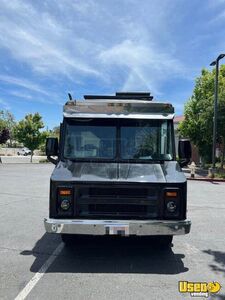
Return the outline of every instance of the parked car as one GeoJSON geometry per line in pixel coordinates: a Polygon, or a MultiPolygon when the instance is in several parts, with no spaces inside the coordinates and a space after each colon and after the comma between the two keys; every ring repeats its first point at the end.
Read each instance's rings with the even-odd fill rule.
{"type": "Polygon", "coordinates": [[[16,153],[19,155],[21,155],[26,156],[31,154],[31,150],[25,147],[21,149],[16,153]]]}

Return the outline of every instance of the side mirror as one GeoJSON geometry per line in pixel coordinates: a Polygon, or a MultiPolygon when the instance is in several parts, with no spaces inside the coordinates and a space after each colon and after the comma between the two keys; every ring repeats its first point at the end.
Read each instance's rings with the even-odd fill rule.
{"type": "Polygon", "coordinates": [[[186,139],[180,139],[178,145],[178,153],[180,166],[183,167],[187,165],[190,162],[192,154],[192,150],[190,140],[186,139]]]}
{"type": "Polygon", "coordinates": [[[58,156],[58,139],[56,138],[47,138],[46,141],[46,153],[48,160],[54,164],[57,164],[57,160],[50,157],[53,156],[58,156]]]}

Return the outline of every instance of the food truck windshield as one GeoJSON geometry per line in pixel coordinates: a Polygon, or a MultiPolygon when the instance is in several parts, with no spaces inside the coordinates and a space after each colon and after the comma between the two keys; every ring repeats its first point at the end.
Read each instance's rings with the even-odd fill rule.
{"type": "Polygon", "coordinates": [[[100,119],[78,118],[76,119],[69,119],[65,120],[64,154],[64,158],[75,160],[83,159],[100,160],[118,160],[120,161],[127,160],[143,161],[174,160],[174,149],[172,136],[172,120],[148,119],[144,120],[136,119],[100,119]]]}

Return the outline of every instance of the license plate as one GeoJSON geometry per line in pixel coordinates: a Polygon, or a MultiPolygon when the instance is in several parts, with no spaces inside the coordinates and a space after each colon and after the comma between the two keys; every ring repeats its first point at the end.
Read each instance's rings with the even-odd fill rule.
{"type": "Polygon", "coordinates": [[[105,233],[108,235],[113,235],[128,236],[129,234],[129,225],[123,225],[125,224],[120,225],[116,224],[117,225],[112,224],[114,225],[106,225],[105,228],[105,233]]]}

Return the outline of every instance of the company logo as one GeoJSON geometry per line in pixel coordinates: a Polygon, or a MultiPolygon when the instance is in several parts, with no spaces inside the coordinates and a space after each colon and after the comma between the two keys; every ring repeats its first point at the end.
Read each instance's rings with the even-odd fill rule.
{"type": "Polygon", "coordinates": [[[220,283],[216,282],[208,282],[210,283],[204,282],[193,282],[183,281],[179,281],[178,288],[179,292],[182,293],[191,293],[189,294],[193,297],[209,297],[210,294],[215,294],[219,292],[221,288],[221,287],[220,283]]]}

